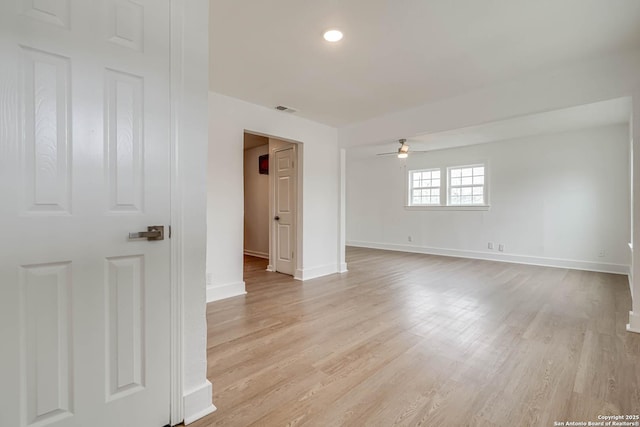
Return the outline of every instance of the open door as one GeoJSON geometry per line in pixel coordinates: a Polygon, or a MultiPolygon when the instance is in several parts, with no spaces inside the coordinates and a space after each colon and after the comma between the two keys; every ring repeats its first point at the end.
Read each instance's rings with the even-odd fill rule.
{"type": "Polygon", "coordinates": [[[168,238],[169,215],[170,31],[169,0],[118,1],[114,0],[1,1],[0,6],[0,221],[3,230],[0,248],[0,319],[3,341],[0,351],[0,426],[163,426],[169,423],[170,374],[170,246],[168,238]],[[147,226],[164,226],[164,237],[159,228],[150,230],[147,226]]]}
{"type": "Polygon", "coordinates": [[[274,166],[275,172],[274,201],[275,213],[274,217],[275,225],[275,271],[291,275],[295,272],[296,265],[295,261],[296,235],[296,206],[297,184],[295,167],[296,147],[292,143],[289,148],[276,150],[274,166]]]}

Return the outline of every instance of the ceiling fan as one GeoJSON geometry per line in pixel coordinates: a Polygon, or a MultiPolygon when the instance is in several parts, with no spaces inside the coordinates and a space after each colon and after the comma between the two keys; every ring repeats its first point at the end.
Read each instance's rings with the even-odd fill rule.
{"type": "MultiPolygon", "coordinates": [[[[398,158],[403,159],[408,157],[409,151],[409,146],[406,139],[402,138],[397,141],[401,144],[397,152],[381,153],[376,154],[379,156],[397,155],[398,158]]],[[[423,150],[412,150],[412,152],[426,152],[423,150]]]]}

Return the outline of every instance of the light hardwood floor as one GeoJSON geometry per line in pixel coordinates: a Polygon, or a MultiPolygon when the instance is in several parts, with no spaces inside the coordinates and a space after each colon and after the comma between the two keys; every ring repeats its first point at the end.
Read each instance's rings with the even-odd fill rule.
{"type": "Polygon", "coordinates": [[[598,415],[640,414],[640,335],[625,332],[630,302],[627,278],[619,275],[364,249],[347,248],[349,272],[300,283],[282,274],[265,272],[266,261],[247,257],[245,273],[248,295],[208,304],[208,376],[212,381],[217,412],[197,422],[194,427],[231,426],[553,426],[554,421],[597,421],[598,415]]]}

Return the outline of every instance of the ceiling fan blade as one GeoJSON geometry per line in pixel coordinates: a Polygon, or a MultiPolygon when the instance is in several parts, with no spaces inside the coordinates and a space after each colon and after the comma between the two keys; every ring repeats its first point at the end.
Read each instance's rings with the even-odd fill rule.
{"type": "MultiPolygon", "coordinates": [[[[384,153],[378,153],[377,156],[384,156],[395,155],[399,157],[400,158],[406,158],[410,152],[409,146],[406,139],[399,139],[398,142],[400,143],[400,147],[396,152],[384,153]]],[[[410,151],[413,152],[413,150],[410,151]]]]}

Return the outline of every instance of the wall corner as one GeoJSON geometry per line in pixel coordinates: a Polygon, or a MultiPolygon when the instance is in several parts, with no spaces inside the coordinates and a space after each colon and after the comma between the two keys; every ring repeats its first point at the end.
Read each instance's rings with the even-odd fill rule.
{"type": "Polygon", "coordinates": [[[640,313],[636,313],[630,310],[629,315],[629,322],[626,326],[626,330],[629,332],[640,333],[640,313]]]}

